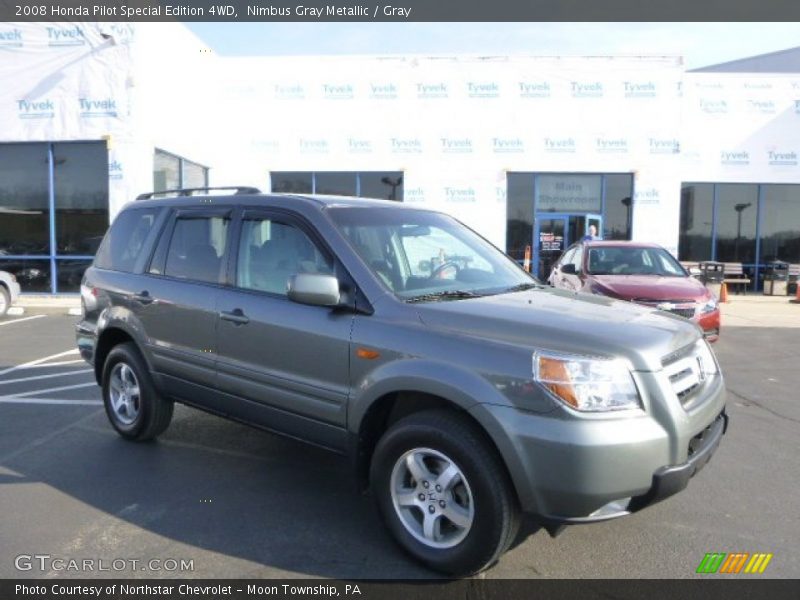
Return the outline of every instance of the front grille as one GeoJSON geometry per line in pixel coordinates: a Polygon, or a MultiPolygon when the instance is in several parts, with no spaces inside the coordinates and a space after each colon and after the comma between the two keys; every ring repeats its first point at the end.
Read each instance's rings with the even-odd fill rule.
{"type": "Polygon", "coordinates": [[[695,318],[696,310],[696,305],[693,301],[684,299],[674,300],[657,300],[645,298],[635,298],[634,302],[646,305],[655,308],[689,319],[695,318]]]}
{"type": "Polygon", "coordinates": [[[697,346],[693,344],[678,351],[661,360],[672,390],[682,406],[687,407],[695,398],[700,391],[708,376],[705,372],[700,355],[697,350],[697,346]]]}
{"type": "Polygon", "coordinates": [[[678,308],[668,309],[667,311],[682,317],[690,319],[694,317],[695,313],[695,307],[689,308],[678,308]]]}

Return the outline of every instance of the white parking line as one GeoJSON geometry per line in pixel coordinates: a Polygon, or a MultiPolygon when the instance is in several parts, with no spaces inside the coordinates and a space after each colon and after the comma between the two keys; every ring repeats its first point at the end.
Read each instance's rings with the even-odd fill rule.
{"type": "Polygon", "coordinates": [[[79,353],[78,349],[74,349],[55,354],[38,359],[0,371],[0,376],[4,375],[11,372],[24,369],[38,365],[52,359],[73,354],[77,354],[79,353]]]}
{"type": "Polygon", "coordinates": [[[13,396],[9,396],[5,397],[0,397],[0,404],[24,404],[47,405],[77,405],[102,406],[103,402],[98,400],[71,400],[55,399],[33,398],[24,398],[13,396]]]}
{"type": "Polygon", "coordinates": [[[77,360],[48,362],[48,363],[34,365],[26,367],[26,369],[31,369],[44,368],[56,366],[62,366],[66,365],[79,364],[81,363],[86,364],[86,361],[82,359],[77,360]]]}
{"type": "Polygon", "coordinates": [[[20,378],[2,381],[0,381],[0,385],[45,379],[52,378],[63,377],[87,373],[92,373],[93,369],[82,369],[82,370],[57,373],[37,376],[20,378]]]}
{"type": "Polygon", "coordinates": [[[3,326],[30,320],[42,318],[47,315],[37,315],[12,320],[10,321],[6,321],[0,322],[0,326],[3,326]]]}
{"type": "Polygon", "coordinates": [[[45,389],[35,390],[7,396],[0,396],[0,402],[5,398],[19,398],[33,396],[40,394],[70,390],[89,387],[98,387],[96,382],[87,383],[68,386],[63,386],[45,389]]]}

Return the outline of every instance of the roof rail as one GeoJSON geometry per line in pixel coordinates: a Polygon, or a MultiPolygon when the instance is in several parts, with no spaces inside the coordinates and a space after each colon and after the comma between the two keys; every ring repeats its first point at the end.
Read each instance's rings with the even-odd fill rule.
{"type": "Polygon", "coordinates": [[[156,196],[167,195],[173,195],[179,197],[186,197],[195,195],[195,192],[203,192],[227,190],[235,190],[233,195],[256,194],[263,193],[258,188],[247,186],[223,186],[221,187],[205,187],[177,189],[158,191],[140,194],[135,199],[140,200],[151,199],[156,196]]]}

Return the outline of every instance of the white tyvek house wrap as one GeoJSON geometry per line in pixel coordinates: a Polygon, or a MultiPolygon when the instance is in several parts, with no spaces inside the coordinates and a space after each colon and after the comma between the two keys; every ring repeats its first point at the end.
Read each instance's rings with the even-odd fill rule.
{"type": "Polygon", "coordinates": [[[198,85],[196,64],[215,60],[211,53],[201,53],[202,44],[180,24],[137,25],[75,22],[71,23],[0,23],[0,82],[0,141],[43,141],[108,140],[110,211],[112,219],[122,206],[143,191],[151,191],[153,183],[153,150],[156,145],[177,153],[186,152],[193,156],[202,156],[202,147],[196,143],[198,124],[204,110],[189,111],[159,107],[165,96],[174,99],[185,78],[192,85],[198,85]]]}
{"type": "Polygon", "coordinates": [[[799,183],[800,179],[798,160],[800,153],[800,76],[696,73],[687,73],[685,79],[682,160],[682,174],[685,181],[799,183]]]}
{"type": "Polygon", "coordinates": [[[451,212],[503,248],[506,228],[505,181],[507,171],[546,172],[635,172],[637,181],[659,193],[650,196],[640,215],[634,205],[634,238],[655,240],[676,251],[680,179],[678,172],[680,65],[676,58],[648,58],[412,57],[390,58],[360,57],[282,57],[220,60],[221,101],[219,114],[224,115],[225,131],[217,131],[221,139],[232,139],[231,145],[220,145],[213,174],[215,183],[245,182],[268,187],[268,171],[333,171],[404,170],[405,201],[451,212]],[[676,228],[664,228],[664,212],[676,228]],[[237,161],[223,154],[236,147],[237,161]],[[661,225],[648,227],[647,222],[655,216],[661,225]],[[253,181],[253,168],[260,172],[253,181]]]}

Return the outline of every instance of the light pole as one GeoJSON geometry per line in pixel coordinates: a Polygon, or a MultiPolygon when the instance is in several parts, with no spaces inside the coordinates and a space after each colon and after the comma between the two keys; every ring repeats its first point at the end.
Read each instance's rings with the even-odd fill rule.
{"type": "Polygon", "coordinates": [[[403,176],[394,179],[387,176],[381,178],[381,182],[386,185],[391,187],[392,189],[388,199],[391,200],[396,200],[396,189],[401,185],[403,181],[403,176]]]}

